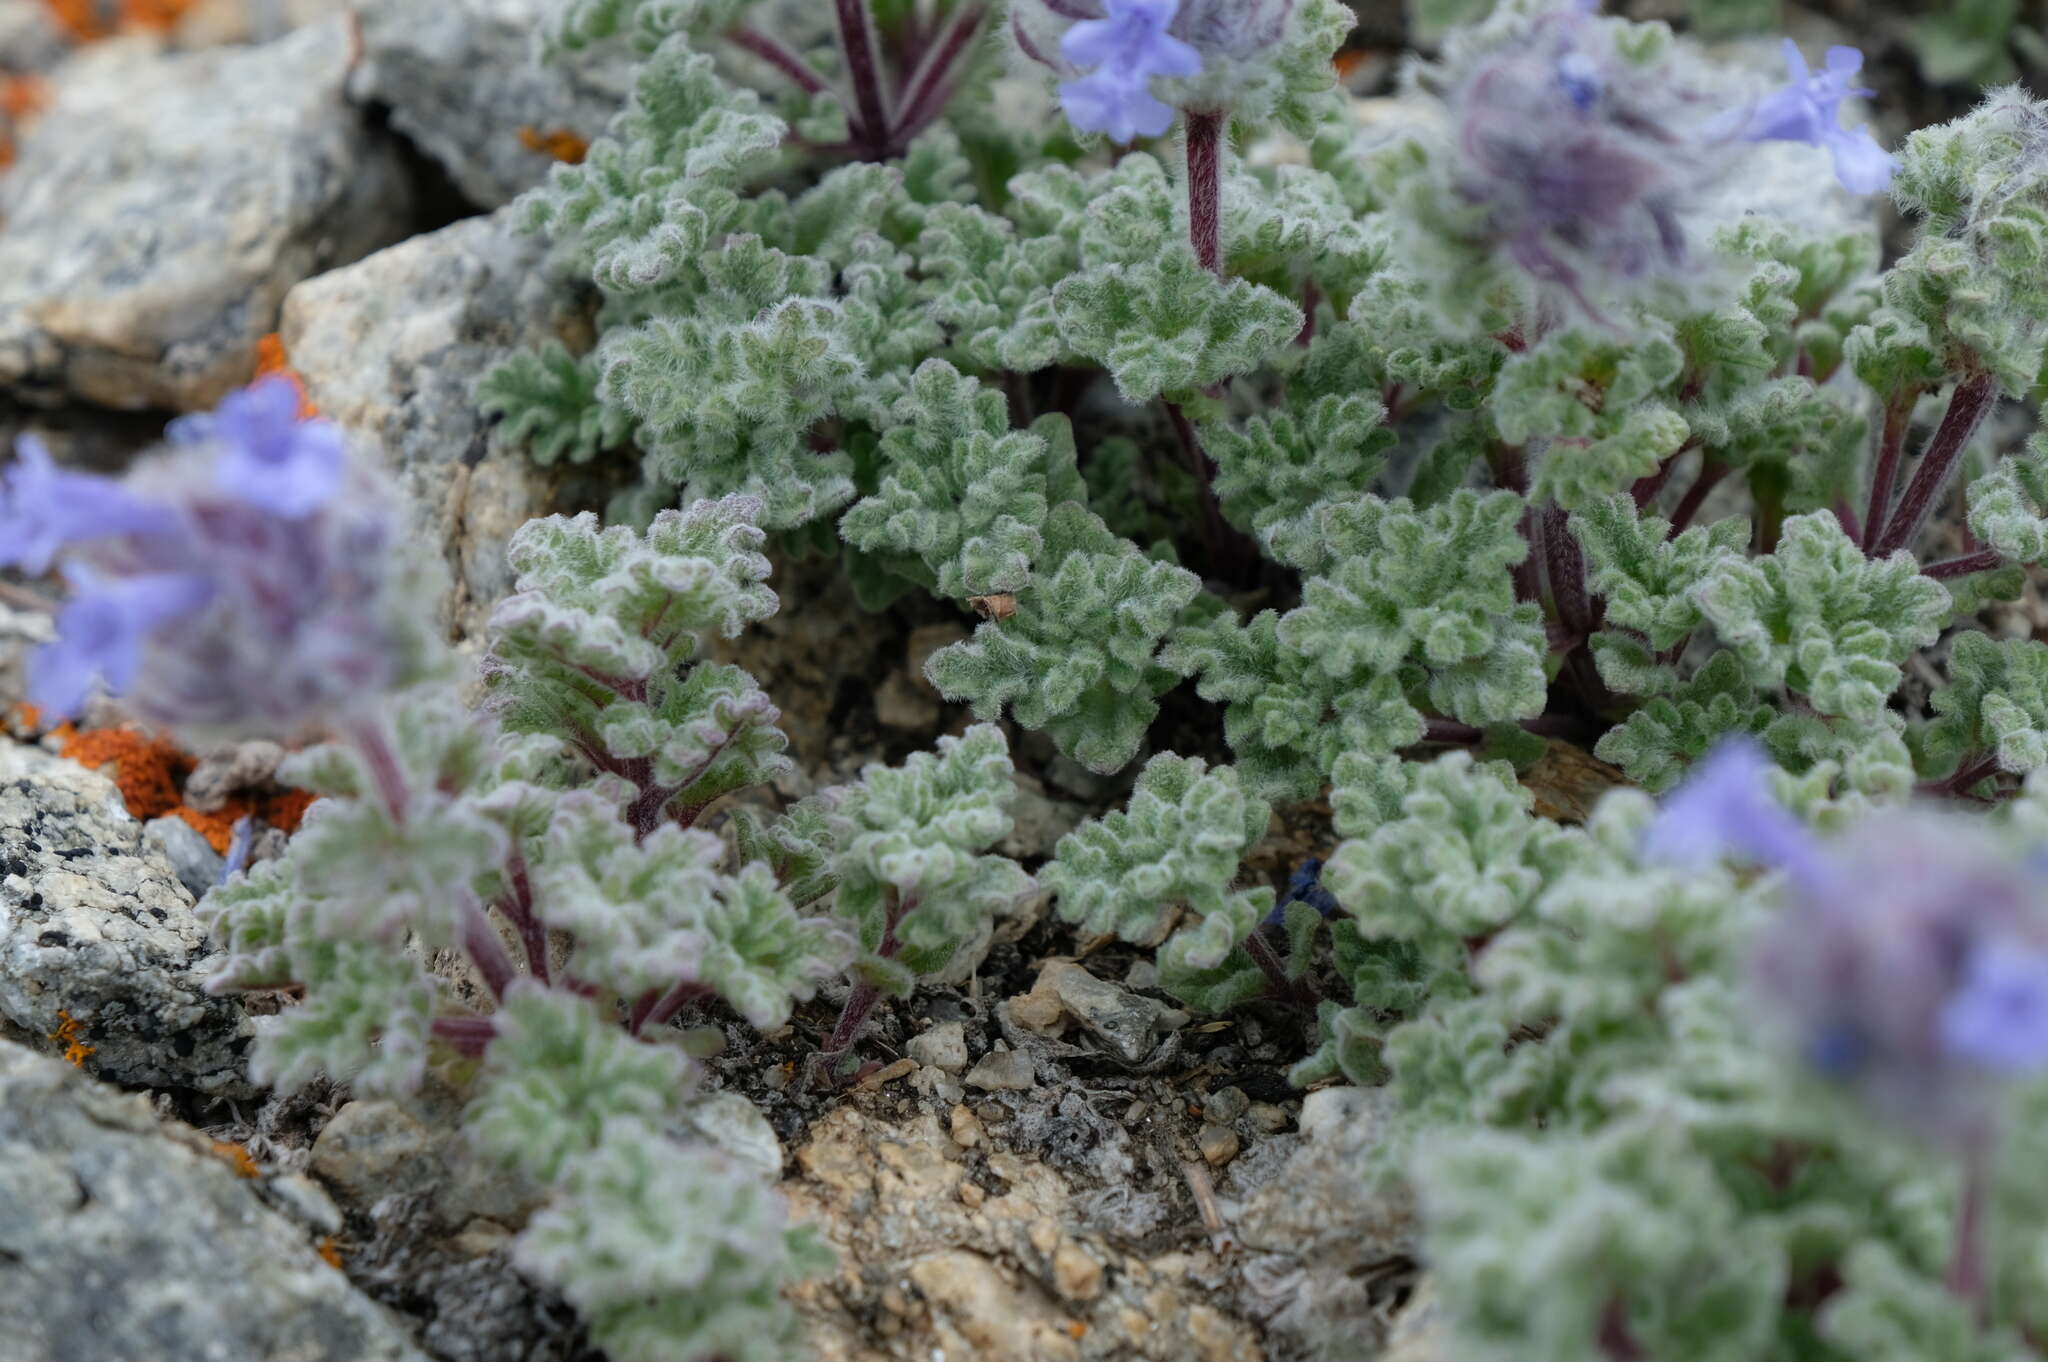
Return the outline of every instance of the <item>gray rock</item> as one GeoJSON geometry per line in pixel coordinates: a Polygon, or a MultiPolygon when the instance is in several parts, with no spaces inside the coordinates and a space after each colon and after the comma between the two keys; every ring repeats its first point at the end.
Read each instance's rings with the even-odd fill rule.
{"type": "Polygon", "coordinates": [[[123,1086],[184,1088],[224,1098],[251,1095],[243,1057],[254,1032],[239,1002],[204,994],[202,961],[210,953],[205,932],[192,911],[192,898],[105,777],[36,748],[0,742],[0,1017],[37,1039],[60,1033],[84,1047],[83,1067],[123,1086]]]}
{"type": "Polygon", "coordinates": [[[144,824],[144,835],[148,842],[163,853],[180,882],[196,901],[220,880],[226,861],[189,822],[174,816],[163,816],[144,824]]]}
{"type": "Polygon", "coordinates": [[[1022,1091],[1034,1088],[1036,1081],[1034,1066],[1029,1056],[1018,1050],[992,1050],[966,1074],[965,1082],[968,1086],[987,1091],[1022,1091]]]}
{"type": "Polygon", "coordinates": [[[401,1100],[361,1099],[344,1104],[314,1141],[309,1167],[345,1207],[370,1214],[380,1205],[410,1200],[418,1203],[413,1217],[438,1233],[450,1232],[478,1217],[513,1225],[521,1224],[542,1197],[540,1191],[515,1174],[483,1156],[459,1128],[463,1094],[431,1085],[401,1100]]]}
{"type": "Polygon", "coordinates": [[[997,851],[1014,859],[1027,859],[1052,855],[1061,837],[1072,831],[1086,816],[1086,808],[1073,802],[1048,798],[1040,782],[1020,772],[1015,778],[1017,793],[1011,807],[1012,829],[996,846],[997,851]]]}
{"type": "Polygon", "coordinates": [[[921,1063],[951,1073],[957,1073],[968,1066],[969,1055],[964,1032],[964,1023],[958,1020],[940,1023],[909,1039],[905,1046],[905,1054],[921,1063]]]}
{"type": "Polygon", "coordinates": [[[349,82],[352,95],[389,106],[393,126],[441,164],[465,196],[484,208],[501,206],[545,178],[553,158],[526,145],[521,130],[543,135],[564,132],[588,141],[599,136],[631,90],[631,59],[619,51],[570,53],[542,62],[538,38],[566,6],[568,0],[447,0],[428,6],[413,0],[370,0],[359,5],[365,57],[349,82]]]}
{"type": "Polygon", "coordinates": [[[25,696],[26,678],[25,671],[28,655],[38,646],[55,638],[53,617],[40,611],[15,608],[0,600],[0,718],[25,696]]]}
{"type": "Polygon", "coordinates": [[[1249,1099],[1241,1089],[1233,1086],[1226,1086],[1208,1095],[1204,1101],[1203,1112],[1205,1119],[1215,1124],[1226,1125],[1232,1124],[1250,1109],[1249,1099]]]}
{"type": "Polygon", "coordinates": [[[210,812],[221,810],[232,795],[245,790],[262,788],[273,782],[278,766],[286,754],[279,744],[264,738],[228,744],[206,755],[186,778],[183,791],[185,801],[192,809],[210,812]]]}
{"type": "Polygon", "coordinates": [[[148,1358],[171,1362],[266,1358],[310,1362],[425,1362],[401,1324],[320,1258],[309,1233],[263,1203],[253,1187],[210,1152],[206,1138],[180,1124],[159,1122],[145,1098],[118,1094],[64,1064],[0,1041],[0,1337],[9,1362],[50,1362],[86,1358],[148,1358]]]}
{"type": "Polygon", "coordinates": [[[1052,961],[1043,967],[1034,993],[1050,992],[1068,1015],[1108,1047],[1115,1056],[1127,1064],[1141,1063],[1152,1055],[1161,1036],[1187,1022],[1186,1014],[1155,1000],[1131,992],[1116,983],[1099,979],[1072,962],[1052,961]]]}
{"type": "Polygon", "coordinates": [[[44,0],[0,0],[0,70],[11,72],[35,72],[48,70],[63,56],[68,45],[44,0]]]}
{"type": "Polygon", "coordinates": [[[116,408],[207,406],[252,373],[258,339],[272,330],[285,292],[299,280],[357,258],[404,235],[410,199],[397,151],[388,137],[372,130],[342,96],[351,43],[347,22],[335,18],[263,47],[213,49],[161,58],[128,44],[84,51],[54,76],[55,100],[23,142],[18,161],[0,184],[0,385],[34,401],[73,396],[116,408]]]}
{"type": "Polygon", "coordinates": [[[504,558],[505,538],[528,519],[552,509],[556,481],[517,450],[494,450],[471,394],[481,376],[511,354],[555,338],[585,349],[593,337],[579,293],[544,267],[542,245],[513,231],[506,213],[464,220],[298,286],[285,300],[281,331],[290,360],[322,414],[374,440],[414,500],[423,537],[440,546],[456,582],[443,621],[464,636],[475,637],[491,607],[510,590],[513,575],[504,558]]]}

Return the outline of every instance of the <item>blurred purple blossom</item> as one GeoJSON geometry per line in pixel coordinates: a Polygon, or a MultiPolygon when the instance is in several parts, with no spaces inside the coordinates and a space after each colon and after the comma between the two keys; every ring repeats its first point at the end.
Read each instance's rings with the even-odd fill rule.
{"type": "Polygon", "coordinates": [[[342,432],[333,423],[318,419],[300,420],[301,395],[295,384],[283,375],[270,375],[224,398],[215,412],[181,417],[166,432],[172,443],[193,444],[217,441],[222,448],[214,472],[220,489],[288,519],[310,514],[335,493],[345,473],[346,451],[342,432]]]}
{"type": "Polygon", "coordinates": [[[1942,1044],[1951,1056],[1999,1074],[2026,1074],[2048,1067],[2048,951],[1996,938],[1978,945],[1969,955],[1960,987],[1949,997],[1940,1018],[1942,1044]]]}
{"type": "Polygon", "coordinates": [[[128,577],[107,577],[81,564],[68,564],[64,575],[75,592],[58,615],[59,638],[32,654],[28,670],[28,700],[47,714],[68,719],[78,716],[97,681],[118,692],[132,685],[141,669],[149,636],[166,626],[183,621],[204,608],[215,589],[205,576],[183,572],[157,572],[128,577]]]}
{"type": "Polygon", "coordinates": [[[1785,873],[1802,893],[1826,893],[1836,873],[1829,858],[1803,823],[1773,799],[1768,780],[1777,767],[1753,740],[1738,738],[1721,742],[1667,799],[1645,834],[1641,850],[1647,859],[1680,866],[1703,867],[1730,854],[1785,873]]]}
{"type": "Polygon", "coordinates": [[[1076,67],[1095,70],[1059,86],[1059,95],[1070,122],[1081,132],[1102,132],[1118,143],[1128,143],[1138,135],[1159,136],[1171,126],[1176,110],[1151,94],[1147,84],[1153,76],[1184,77],[1200,74],[1203,62],[1196,49],[1166,33],[1179,10],[1179,0],[1106,0],[1106,18],[1076,21],[1061,38],[1061,55],[1076,67]]]}
{"type": "Polygon", "coordinates": [[[48,572],[57,551],[66,544],[103,536],[167,530],[176,520],[169,508],[134,497],[117,481],[58,468],[43,442],[32,436],[23,436],[17,443],[17,462],[0,476],[0,567],[17,567],[34,577],[48,572]]]}
{"type": "Polygon", "coordinates": [[[1841,186],[1855,193],[1876,193],[1888,188],[1893,170],[1893,158],[1875,140],[1867,128],[1847,129],[1840,124],[1840,104],[1849,96],[1868,96],[1874,91],[1849,85],[1865,61],[1860,50],[1842,45],[1828,48],[1821,73],[1812,73],[1793,39],[1784,40],[1784,51],[1791,84],[1763,98],[1750,113],[1740,135],[1751,141],[1780,140],[1802,142],[1829,150],[1841,186]]]}

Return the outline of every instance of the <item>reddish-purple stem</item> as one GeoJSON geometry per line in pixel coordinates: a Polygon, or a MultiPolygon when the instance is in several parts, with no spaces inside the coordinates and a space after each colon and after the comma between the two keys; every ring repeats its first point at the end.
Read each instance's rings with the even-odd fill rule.
{"type": "Polygon", "coordinates": [[[1545,570],[1560,622],[1574,639],[1583,640],[1592,630],[1592,611],[1586,587],[1584,559],[1576,539],[1569,530],[1567,512],[1560,506],[1552,502],[1543,509],[1539,530],[1543,546],[1545,570]]]}
{"type": "Polygon", "coordinates": [[[774,67],[807,93],[815,95],[824,93],[829,87],[824,78],[799,55],[780,41],[749,26],[741,25],[726,32],[728,40],[774,67]]]}
{"type": "Polygon", "coordinates": [[[544,984],[551,982],[546,930],[534,910],[530,874],[521,848],[515,844],[509,854],[507,867],[508,891],[495,905],[518,932],[526,955],[529,971],[544,984]]]}
{"type": "Polygon", "coordinates": [[[1689,441],[1661,462],[1656,471],[1639,479],[1632,485],[1631,494],[1638,511],[1645,508],[1664,488],[1675,471],[1677,464],[1684,454],[1696,446],[1696,441],[1689,441]]]}
{"type": "Polygon", "coordinates": [[[1695,518],[1711,491],[1733,471],[1733,466],[1709,460],[1703,464],[1695,481],[1686,493],[1675,510],[1670,524],[1669,537],[1676,538],[1695,518]]]}
{"type": "Polygon", "coordinates": [[[1201,266],[1221,276],[1223,270],[1221,234],[1220,170],[1223,116],[1220,112],[1188,112],[1185,145],[1190,241],[1201,266]]]}
{"type": "Polygon", "coordinates": [[[497,931],[480,905],[472,899],[465,902],[461,911],[460,934],[463,947],[495,997],[501,998],[517,975],[517,970],[497,931]]]}
{"type": "MultiPolygon", "coordinates": [[[[1868,505],[1863,523],[1867,534],[1873,538],[1881,532],[1888,517],[1897,470],[1902,456],[1904,442],[1910,428],[1912,414],[1921,389],[1916,383],[1890,399],[1885,406],[1868,505]]],[[[1869,539],[1861,541],[1867,550],[1869,539]]]]}
{"type": "Polygon", "coordinates": [[[1996,402],[1999,388],[1991,375],[1975,375],[1957,383],[1939,426],[1928,444],[1893,516],[1869,551],[1873,557],[1885,557],[1912,544],[1972,436],[1996,402]]]}
{"type": "Polygon", "coordinates": [[[944,106],[961,58],[979,32],[987,11],[981,4],[960,3],[905,84],[891,133],[893,145],[899,149],[927,125],[944,106]]]}
{"type": "MultiPolygon", "coordinates": [[[[871,983],[857,982],[850,993],[832,1033],[817,1058],[821,1075],[828,1075],[852,1046],[880,998],[879,990],[871,983]]],[[[883,935],[875,953],[881,959],[893,959],[901,948],[895,934],[897,925],[917,906],[915,898],[904,900],[891,888],[883,935]]]]}
{"type": "Polygon", "coordinates": [[[1996,549],[1981,549],[1927,565],[1922,570],[1924,575],[1937,579],[1953,578],[1997,567],[2003,562],[2002,556],[1996,549]]]}
{"type": "Polygon", "coordinates": [[[351,736],[363,758],[386,809],[395,824],[404,824],[408,812],[409,794],[402,766],[387,730],[380,720],[366,719],[351,728],[351,736]]]}
{"type": "Polygon", "coordinates": [[[1863,541],[1861,531],[1854,511],[1845,498],[1836,500],[1832,509],[1844,533],[1852,542],[1860,545],[1863,541]]]}
{"type": "Polygon", "coordinates": [[[1957,796],[1965,794],[1977,785],[1996,774],[2001,769],[1995,753],[1987,753],[1964,761],[1950,777],[1921,783],[1917,788],[1920,793],[1938,796],[1957,796]]]}
{"type": "Polygon", "coordinates": [[[1954,1245],[1945,1284],[1955,1296],[1974,1305],[1981,1323],[1989,1310],[1989,1282],[1985,1259],[1986,1221],[1991,1173],[1991,1139],[1981,1132],[1968,1139],[1963,1152],[1963,1185],[1958,1209],[1954,1245]]]}
{"type": "Polygon", "coordinates": [[[1227,579],[1247,561],[1257,561],[1257,551],[1224,517],[1214,489],[1215,466],[1201,445],[1196,431],[1178,403],[1166,402],[1165,408],[1182,449],[1184,459],[1197,484],[1204,520],[1204,536],[1211,560],[1208,575],[1227,579]]]}
{"type": "Polygon", "coordinates": [[[629,1018],[629,1030],[637,1036],[644,1028],[665,1024],[691,1003],[711,995],[716,991],[709,985],[693,980],[682,980],[667,991],[652,990],[640,999],[629,1018]]]}
{"type": "Polygon", "coordinates": [[[431,1023],[431,1033],[464,1054],[473,1057],[481,1055],[495,1034],[495,1025],[490,1019],[479,1017],[447,1017],[434,1019],[431,1023]]]}
{"type": "Polygon", "coordinates": [[[880,151],[886,141],[889,121],[866,0],[834,0],[841,40],[855,101],[854,137],[873,150],[880,151]]]}
{"type": "Polygon", "coordinates": [[[1298,1007],[1313,1009],[1321,995],[1311,978],[1305,975],[1299,979],[1291,978],[1260,929],[1255,928],[1244,942],[1244,949],[1266,978],[1271,995],[1275,1000],[1298,1007]]]}

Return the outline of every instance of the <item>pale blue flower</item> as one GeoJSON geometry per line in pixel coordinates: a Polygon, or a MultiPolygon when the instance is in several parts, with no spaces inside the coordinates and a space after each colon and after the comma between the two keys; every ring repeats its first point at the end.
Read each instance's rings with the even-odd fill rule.
{"type": "Polygon", "coordinates": [[[1059,86],[1059,95],[1071,124],[1080,131],[1104,133],[1117,143],[1164,133],[1174,120],[1176,110],[1151,94],[1147,84],[1153,76],[1190,77],[1202,71],[1202,56],[1192,47],[1166,33],[1179,10],[1179,0],[1106,0],[1107,18],[1076,21],[1061,38],[1061,55],[1074,66],[1094,71],[1059,86]]]}
{"type": "Polygon", "coordinates": [[[1894,160],[1875,140],[1867,128],[1847,129],[1840,124],[1840,104],[1849,96],[1866,96],[1874,92],[1849,85],[1863,65],[1863,55],[1855,48],[1840,46],[1828,48],[1822,73],[1812,73],[1794,41],[1788,38],[1783,45],[1791,84],[1763,98],[1752,111],[1740,134],[1750,141],[1779,140],[1804,142],[1830,151],[1838,181],[1853,193],[1876,193],[1889,186],[1894,160]]]}
{"type": "Polygon", "coordinates": [[[1835,875],[1828,858],[1808,828],[1773,798],[1768,780],[1776,767],[1756,742],[1740,738],[1724,741],[1690,773],[1685,782],[1668,797],[1644,837],[1641,850],[1646,859],[1686,867],[1703,867],[1730,855],[1785,872],[1803,893],[1824,894],[1835,875]]]}
{"type": "Polygon", "coordinates": [[[17,462],[0,475],[0,567],[17,567],[34,577],[48,572],[57,550],[70,543],[113,535],[166,530],[176,521],[170,509],[139,499],[111,479],[60,469],[42,442],[33,436],[24,436],[17,442],[17,462]]]}
{"type": "Polygon", "coordinates": [[[225,397],[214,412],[179,418],[166,433],[175,444],[218,443],[221,447],[214,469],[218,487],[253,505],[291,519],[301,518],[322,506],[339,488],[347,465],[343,433],[331,421],[299,419],[300,397],[297,387],[283,375],[271,375],[225,397]]]}
{"type": "Polygon", "coordinates": [[[28,661],[28,700],[48,715],[69,718],[80,713],[96,682],[117,694],[131,687],[141,669],[146,646],[152,633],[184,620],[203,609],[216,592],[206,576],[183,572],[161,572],[129,577],[106,577],[82,565],[70,564],[64,573],[75,593],[58,614],[58,640],[37,650],[28,661]]]}
{"type": "Polygon", "coordinates": [[[2024,1074],[2048,1067],[2048,952],[1996,938],[1980,943],[1970,952],[1962,981],[1940,1013],[1941,1044],[1948,1054],[1973,1066],[2001,1074],[2024,1074]]]}

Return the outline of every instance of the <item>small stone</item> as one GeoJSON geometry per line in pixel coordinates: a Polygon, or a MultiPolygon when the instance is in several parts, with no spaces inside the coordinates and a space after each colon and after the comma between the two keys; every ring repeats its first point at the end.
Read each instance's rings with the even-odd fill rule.
{"type": "Polygon", "coordinates": [[[966,1068],[970,1060],[962,1021],[951,1021],[937,1024],[909,1040],[905,1047],[906,1054],[920,1063],[955,1074],[966,1068]]]}
{"type": "Polygon", "coordinates": [[[1220,1125],[1229,1125],[1245,1114],[1249,1107],[1249,1100],[1241,1089],[1231,1086],[1219,1089],[1208,1095],[1203,1104],[1203,1113],[1208,1122],[1220,1125]]]}
{"type": "Polygon", "coordinates": [[[981,1186],[971,1181],[966,1181],[960,1184],[958,1193],[960,1201],[970,1209],[979,1209],[986,1200],[986,1192],[981,1186]]]}
{"type": "Polygon", "coordinates": [[[343,1224],[342,1212],[318,1181],[303,1173],[289,1172],[271,1175],[262,1181],[260,1189],[266,1199],[315,1231],[324,1234],[339,1232],[343,1224]]]}
{"type": "Polygon", "coordinates": [[[1065,1011],[1057,996],[1050,989],[1036,987],[1030,992],[1011,998],[1007,1003],[1011,1020],[1018,1025],[1035,1032],[1048,1034],[1057,1032],[1063,1023],[1065,1011]]]}
{"type": "Polygon", "coordinates": [[[870,1074],[857,1085],[860,1090],[874,1090],[904,1077],[915,1071],[918,1066],[917,1060],[907,1057],[903,1057],[870,1074]]]}
{"type": "Polygon", "coordinates": [[[964,1149],[974,1147],[982,1140],[983,1128],[979,1120],[970,1109],[963,1105],[956,1105],[951,1111],[949,1121],[949,1134],[954,1143],[964,1149]]]}
{"type": "Polygon", "coordinates": [[[1240,1148],[1239,1136],[1232,1130],[1223,1126],[1209,1124],[1203,1126],[1197,1137],[1197,1143],[1202,1156],[1209,1165],[1221,1167],[1235,1157],[1240,1148]]]}
{"type": "Polygon", "coordinates": [[[424,1124],[394,1102],[380,1099],[360,1099],[347,1103],[331,1118],[314,1142],[309,1169],[349,1201],[367,1202],[419,1189],[440,1175],[439,1161],[434,1155],[435,1136],[424,1124]]]}
{"type": "Polygon", "coordinates": [[[1149,990],[1157,987],[1157,965],[1152,959],[1142,958],[1134,961],[1126,972],[1125,985],[1132,990],[1149,990]]]}
{"type": "Polygon", "coordinates": [[[1117,984],[1099,979],[1077,964],[1065,960],[1046,963],[1033,994],[1048,990],[1058,1001],[1064,1011],[1105,1044],[1117,1058],[1128,1064],[1140,1063],[1155,1051],[1165,1014],[1173,1010],[1156,1001],[1131,992],[1117,984]]]}
{"type": "Polygon", "coordinates": [[[936,727],[941,719],[940,706],[914,685],[904,672],[891,672],[874,693],[876,721],[884,727],[904,731],[920,732],[936,727]]]}
{"type": "Polygon", "coordinates": [[[1072,1301],[1091,1301],[1102,1293],[1104,1277],[1103,1265],[1090,1254],[1071,1241],[1061,1243],[1053,1256],[1052,1265],[1055,1288],[1062,1297],[1072,1301]]]}
{"type": "Polygon", "coordinates": [[[994,1050],[982,1058],[967,1075],[965,1080],[968,1085],[986,1091],[1022,1091],[1034,1088],[1036,1079],[1034,1067],[1029,1057],[1021,1052],[1012,1050],[994,1050]]]}
{"type": "Polygon", "coordinates": [[[506,1247],[513,1236],[507,1228],[495,1221],[479,1217],[471,1220],[446,1242],[448,1247],[464,1257],[476,1258],[490,1255],[506,1247]]]}
{"type": "Polygon", "coordinates": [[[1030,776],[1020,773],[1015,778],[1017,793],[1011,804],[1012,828],[995,847],[1000,853],[1016,859],[1029,859],[1052,854],[1059,840],[1079,825],[1087,811],[1078,804],[1048,798],[1041,784],[1030,776]]]}
{"type": "Polygon", "coordinates": [[[1254,1103],[1248,1109],[1248,1115],[1254,1127],[1264,1133],[1278,1133],[1285,1130],[1290,1123],[1290,1115],[1283,1107],[1265,1103],[1254,1103]]]}
{"type": "Polygon", "coordinates": [[[785,1153],[775,1131],[758,1107],[740,1093],[724,1090],[699,1093],[684,1105],[684,1121],[698,1137],[752,1168],[769,1181],[781,1177],[785,1153]]]}
{"type": "Polygon", "coordinates": [[[196,900],[204,896],[219,880],[226,861],[194,826],[180,817],[165,815],[151,820],[143,826],[145,838],[163,852],[180,881],[196,900]]]}

